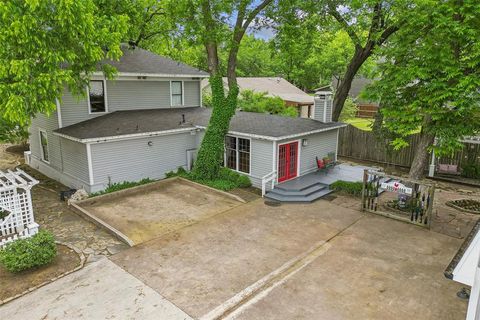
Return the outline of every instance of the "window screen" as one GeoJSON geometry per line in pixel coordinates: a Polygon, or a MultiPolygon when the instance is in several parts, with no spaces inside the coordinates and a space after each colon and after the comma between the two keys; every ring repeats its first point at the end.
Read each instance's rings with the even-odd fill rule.
{"type": "Polygon", "coordinates": [[[48,141],[46,132],[42,131],[40,131],[40,143],[42,154],[42,159],[47,162],[49,161],[48,145],[48,141]]]}
{"type": "Polygon", "coordinates": [[[171,84],[171,88],[172,92],[171,97],[172,102],[172,106],[179,106],[183,105],[183,97],[182,82],[180,81],[172,81],[171,84]]]}
{"type": "Polygon", "coordinates": [[[104,82],[102,81],[90,81],[89,93],[90,107],[90,112],[93,113],[97,113],[106,112],[104,82]]]}

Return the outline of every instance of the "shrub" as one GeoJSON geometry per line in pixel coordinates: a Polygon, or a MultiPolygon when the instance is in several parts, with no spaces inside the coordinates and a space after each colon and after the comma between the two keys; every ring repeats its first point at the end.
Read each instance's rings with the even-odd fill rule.
{"type": "Polygon", "coordinates": [[[57,250],[54,237],[49,231],[42,230],[32,237],[24,239],[17,240],[7,245],[4,249],[0,250],[0,262],[9,272],[18,272],[51,263],[56,256],[57,250]]]}
{"type": "Polygon", "coordinates": [[[362,194],[363,184],[362,182],[352,182],[340,180],[339,180],[330,185],[330,189],[337,191],[341,191],[351,195],[358,196],[362,194]]]}
{"type": "Polygon", "coordinates": [[[118,191],[142,185],[156,181],[149,178],[146,178],[139,181],[134,182],[126,181],[120,183],[116,183],[110,184],[108,186],[105,190],[90,194],[90,197],[93,197],[118,191]]]}
{"type": "Polygon", "coordinates": [[[298,115],[296,108],[292,107],[287,107],[285,103],[281,98],[277,97],[271,97],[267,95],[267,92],[255,92],[251,90],[245,90],[240,93],[238,100],[238,108],[244,111],[248,112],[267,113],[279,115],[289,117],[297,117],[298,115]]]}
{"type": "Polygon", "coordinates": [[[239,173],[227,168],[222,167],[219,171],[216,178],[212,179],[201,179],[194,177],[191,173],[186,171],[183,167],[179,167],[177,172],[172,171],[167,173],[166,176],[168,178],[179,176],[208,186],[219,190],[228,191],[237,188],[243,188],[251,186],[251,182],[248,176],[239,173]]]}
{"type": "Polygon", "coordinates": [[[462,175],[467,178],[480,179],[480,165],[475,163],[468,163],[462,167],[462,175]]]}

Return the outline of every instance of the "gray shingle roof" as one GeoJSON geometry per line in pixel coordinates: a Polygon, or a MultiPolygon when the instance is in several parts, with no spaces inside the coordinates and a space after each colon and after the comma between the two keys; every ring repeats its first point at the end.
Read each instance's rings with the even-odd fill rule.
{"type": "MultiPolygon", "coordinates": [[[[303,104],[314,104],[314,98],[286,80],[280,77],[237,77],[237,83],[241,91],[250,90],[257,92],[266,92],[268,96],[275,97],[279,97],[283,100],[303,104]]],[[[202,83],[202,89],[209,86],[208,80],[204,80],[202,83]]],[[[225,85],[227,84],[227,78],[223,78],[225,85]]]]}
{"type": "MultiPolygon", "coordinates": [[[[56,130],[56,133],[80,140],[100,139],[126,135],[145,134],[156,132],[185,129],[186,130],[207,126],[211,113],[211,109],[198,107],[191,108],[178,108],[118,111],[56,130]],[[182,116],[185,116],[185,123],[182,123],[182,116]]],[[[313,131],[327,130],[343,126],[343,123],[324,123],[312,119],[284,117],[273,115],[238,111],[232,119],[230,126],[231,132],[261,136],[275,140],[282,137],[291,136],[313,131]]]]}
{"type": "Polygon", "coordinates": [[[161,56],[140,48],[131,49],[128,45],[122,45],[123,56],[118,61],[106,60],[100,62],[100,66],[103,64],[109,64],[116,68],[118,72],[129,73],[152,74],[179,75],[187,75],[203,77],[204,76],[208,76],[208,73],[180,62],[161,56]]]}

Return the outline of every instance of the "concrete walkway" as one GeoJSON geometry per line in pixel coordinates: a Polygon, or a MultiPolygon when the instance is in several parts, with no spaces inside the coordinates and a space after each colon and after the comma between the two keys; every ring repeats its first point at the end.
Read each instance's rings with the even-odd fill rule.
{"type": "Polygon", "coordinates": [[[103,319],[141,319],[164,320],[188,320],[192,318],[149,287],[107,259],[103,258],[78,272],[56,281],[25,296],[0,307],[0,318],[12,320],[37,319],[84,319],[88,320],[103,319]]]}

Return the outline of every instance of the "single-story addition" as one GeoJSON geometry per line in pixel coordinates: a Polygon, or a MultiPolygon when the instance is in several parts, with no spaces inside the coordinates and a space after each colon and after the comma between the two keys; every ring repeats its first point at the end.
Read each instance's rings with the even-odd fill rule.
{"type": "MultiPolygon", "coordinates": [[[[130,49],[125,47],[122,59],[115,64],[119,76],[113,81],[107,80],[100,74],[93,76],[85,99],[76,99],[66,90],[62,99],[57,104],[57,112],[50,117],[39,115],[33,119],[30,131],[31,153],[27,155],[27,164],[71,188],[83,188],[88,192],[95,192],[105,189],[109,184],[126,181],[137,181],[144,178],[163,179],[166,173],[181,167],[191,169],[211,115],[211,109],[201,107],[200,80],[209,75],[198,70],[138,48],[130,49]]],[[[322,158],[337,153],[338,129],[345,125],[331,121],[331,95],[323,95],[315,100],[315,118],[320,120],[287,117],[239,111],[234,115],[226,141],[224,165],[251,178],[253,185],[260,188],[266,180],[276,185],[316,170],[316,157],[322,158]]]]}

